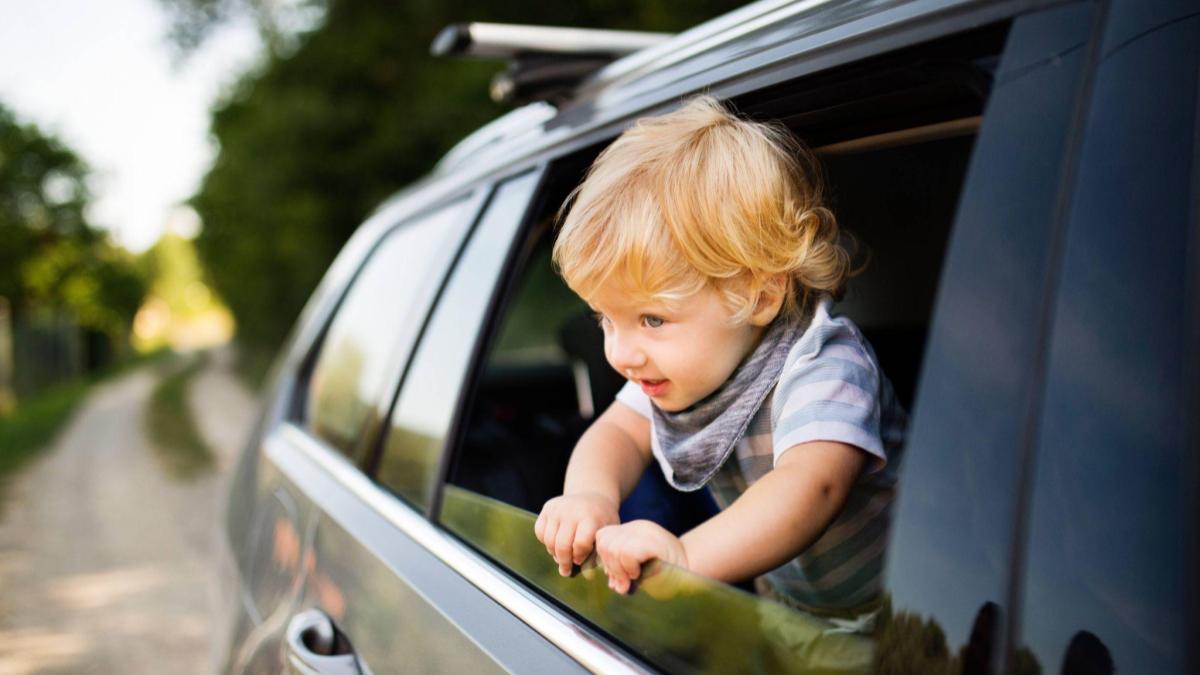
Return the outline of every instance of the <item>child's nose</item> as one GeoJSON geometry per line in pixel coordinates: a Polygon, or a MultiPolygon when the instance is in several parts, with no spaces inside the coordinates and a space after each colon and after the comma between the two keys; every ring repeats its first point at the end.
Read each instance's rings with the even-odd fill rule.
{"type": "Polygon", "coordinates": [[[627,370],[640,368],[646,364],[646,356],[633,339],[621,339],[615,332],[606,337],[606,345],[610,364],[624,376],[627,370]]]}

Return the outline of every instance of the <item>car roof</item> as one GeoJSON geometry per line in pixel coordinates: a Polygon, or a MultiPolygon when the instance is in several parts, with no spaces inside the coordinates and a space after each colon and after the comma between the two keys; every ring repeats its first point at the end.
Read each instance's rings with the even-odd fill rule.
{"type": "Polygon", "coordinates": [[[725,96],[737,93],[724,85],[784,62],[819,54],[820,50],[919,19],[967,6],[1007,6],[1015,3],[974,0],[761,0],[682,32],[665,42],[614,61],[583,81],[574,96],[559,108],[540,101],[515,109],[478,129],[451,149],[427,177],[404,189],[385,202],[375,214],[393,221],[404,212],[417,210],[495,172],[520,167],[551,149],[571,145],[594,132],[673,105],[685,96],[702,90],[725,96]]]}
{"type": "MultiPolygon", "coordinates": [[[[794,50],[776,49],[805,36],[826,33],[853,20],[881,14],[884,10],[911,7],[915,11],[888,16],[893,22],[943,10],[957,5],[972,4],[969,0],[943,0],[939,2],[919,2],[912,0],[761,0],[682,32],[665,42],[614,61],[582,82],[573,98],[557,109],[541,101],[515,110],[474,132],[451,150],[435,169],[435,175],[450,171],[469,161],[474,164],[482,160],[480,153],[511,158],[514,145],[527,145],[540,130],[541,134],[567,128],[578,132],[646,111],[687,94],[745,74],[752,67],[762,67],[779,60],[795,56],[794,50]]],[[[879,22],[827,36],[829,41],[852,39],[864,31],[878,31],[888,24],[879,22]]]]}

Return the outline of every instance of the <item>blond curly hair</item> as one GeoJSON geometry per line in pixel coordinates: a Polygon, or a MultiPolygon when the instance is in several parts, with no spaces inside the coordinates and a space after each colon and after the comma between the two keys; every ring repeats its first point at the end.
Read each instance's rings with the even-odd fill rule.
{"type": "Polygon", "coordinates": [[[570,288],[586,300],[609,280],[648,299],[669,303],[689,296],[708,286],[718,290],[737,323],[749,319],[764,289],[782,279],[786,283],[783,311],[794,315],[806,309],[815,295],[824,292],[840,297],[850,272],[850,256],[840,242],[839,228],[832,212],[823,205],[821,169],[814,155],[781,125],[755,122],[737,117],[711,96],[698,96],[671,114],[640,119],[599,155],[582,183],[569,195],[553,252],[554,263],[570,288]]]}

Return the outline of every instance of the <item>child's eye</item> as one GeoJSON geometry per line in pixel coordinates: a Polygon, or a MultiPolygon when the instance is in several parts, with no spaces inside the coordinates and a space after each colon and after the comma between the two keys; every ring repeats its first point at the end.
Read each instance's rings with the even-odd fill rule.
{"type": "Polygon", "coordinates": [[[642,320],[644,325],[650,328],[657,328],[662,326],[665,322],[661,317],[650,315],[643,315],[642,320]]]}

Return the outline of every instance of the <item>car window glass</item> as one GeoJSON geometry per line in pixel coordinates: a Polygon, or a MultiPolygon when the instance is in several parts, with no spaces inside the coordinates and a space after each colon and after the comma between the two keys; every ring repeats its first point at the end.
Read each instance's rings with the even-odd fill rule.
{"type": "MultiPolygon", "coordinates": [[[[576,440],[597,412],[608,406],[624,381],[604,360],[602,335],[583,302],[573,299],[549,266],[550,236],[534,242],[514,283],[472,397],[466,428],[446,490],[441,521],[538,589],[554,597],[656,665],[670,670],[720,669],[747,658],[785,670],[806,671],[827,658],[850,671],[870,668],[875,652],[877,610],[854,616],[842,630],[831,631],[831,617],[799,611],[753,595],[755,580],[746,580],[740,588],[705,580],[674,569],[660,581],[647,579],[639,592],[627,598],[613,596],[601,578],[560,579],[544,549],[527,531],[544,502],[561,492],[566,463],[576,440]],[[677,617],[700,612],[711,618],[712,638],[680,633],[677,617]]],[[[943,55],[957,48],[969,86],[941,90],[952,101],[942,113],[956,122],[944,125],[922,108],[919,128],[872,137],[853,136],[876,122],[838,131],[831,120],[822,121],[817,149],[829,176],[832,207],[843,225],[869,253],[872,264],[853,282],[837,310],[861,326],[906,407],[913,397],[955,208],[973,147],[973,131],[987,94],[974,85],[988,82],[994,65],[1006,31],[1002,26],[966,48],[942,46],[943,55]]],[[[668,490],[654,465],[622,508],[622,518],[648,517],[676,532],[686,531],[716,512],[707,491],[683,494],[668,490]]],[[[806,118],[782,108],[775,111],[804,137],[806,118]]],[[[884,549],[874,550],[864,569],[880,570],[884,549]]],[[[898,105],[915,106],[912,94],[889,92],[898,105]]],[[[778,94],[797,106],[795,89],[778,94]]]]}
{"type": "Polygon", "coordinates": [[[534,525],[534,514],[456,486],[447,486],[440,521],[448,528],[473,543],[513,573],[568,606],[666,672],[764,672],[769,673],[864,672],[870,667],[873,651],[871,638],[849,631],[829,632],[829,625],[773,602],[763,601],[737,588],[665,565],[648,568],[633,594],[625,596],[612,593],[601,570],[588,565],[575,577],[564,579],[548,561],[544,547],[527,545],[534,525]]]}
{"type": "Polygon", "coordinates": [[[446,258],[452,253],[455,240],[467,223],[466,201],[458,201],[396,228],[381,241],[353,281],[330,324],[312,368],[307,392],[306,421],[309,430],[343,453],[355,458],[365,431],[379,423],[378,408],[385,385],[407,353],[425,305],[416,300],[429,295],[437,271],[444,268],[446,258]]]}
{"type": "Polygon", "coordinates": [[[454,412],[459,392],[495,282],[537,181],[538,173],[528,173],[499,185],[439,299],[404,382],[392,416],[377,476],[379,481],[416,505],[428,507],[445,438],[454,412]]]}
{"type": "Polygon", "coordinates": [[[886,579],[892,610],[881,628],[878,669],[887,672],[987,672],[1000,669],[1012,577],[1011,564],[1031,394],[1036,387],[1040,323],[1050,274],[1058,198],[1067,174],[1063,164],[1085,59],[1091,7],[1077,4],[1015,19],[997,72],[968,172],[933,321],[899,484],[899,502],[888,557],[886,579]]]}
{"type": "MultiPolygon", "coordinates": [[[[1019,664],[1029,672],[1155,673],[1195,672],[1186,652],[1197,636],[1188,616],[1188,588],[1195,585],[1198,568],[1187,534],[1195,522],[1189,439],[1188,393],[1197,375],[1186,366],[1197,345],[1189,336],[1196,307],[1187,297],[1189,240],[1197,236],[1195,213],[1197,73],[1200,65],[1200,16],[1170,24],[1169,3],[1126,5],[1108,14],[1103,51],[1111,55],[1098,66],[1066,238],[1060,291],[1054,313],[1030,513],[1028,568],[1023,593],[1019,664]],[[1171,27],[1144,34],[1148,22],[1171,27]],[[1154,101],[1154,105],[1129,107],[1132,101],[1154,101]]],[[[1177,2],[1174,11],[1180,16],[1191,9],[1177,2]]]]}

